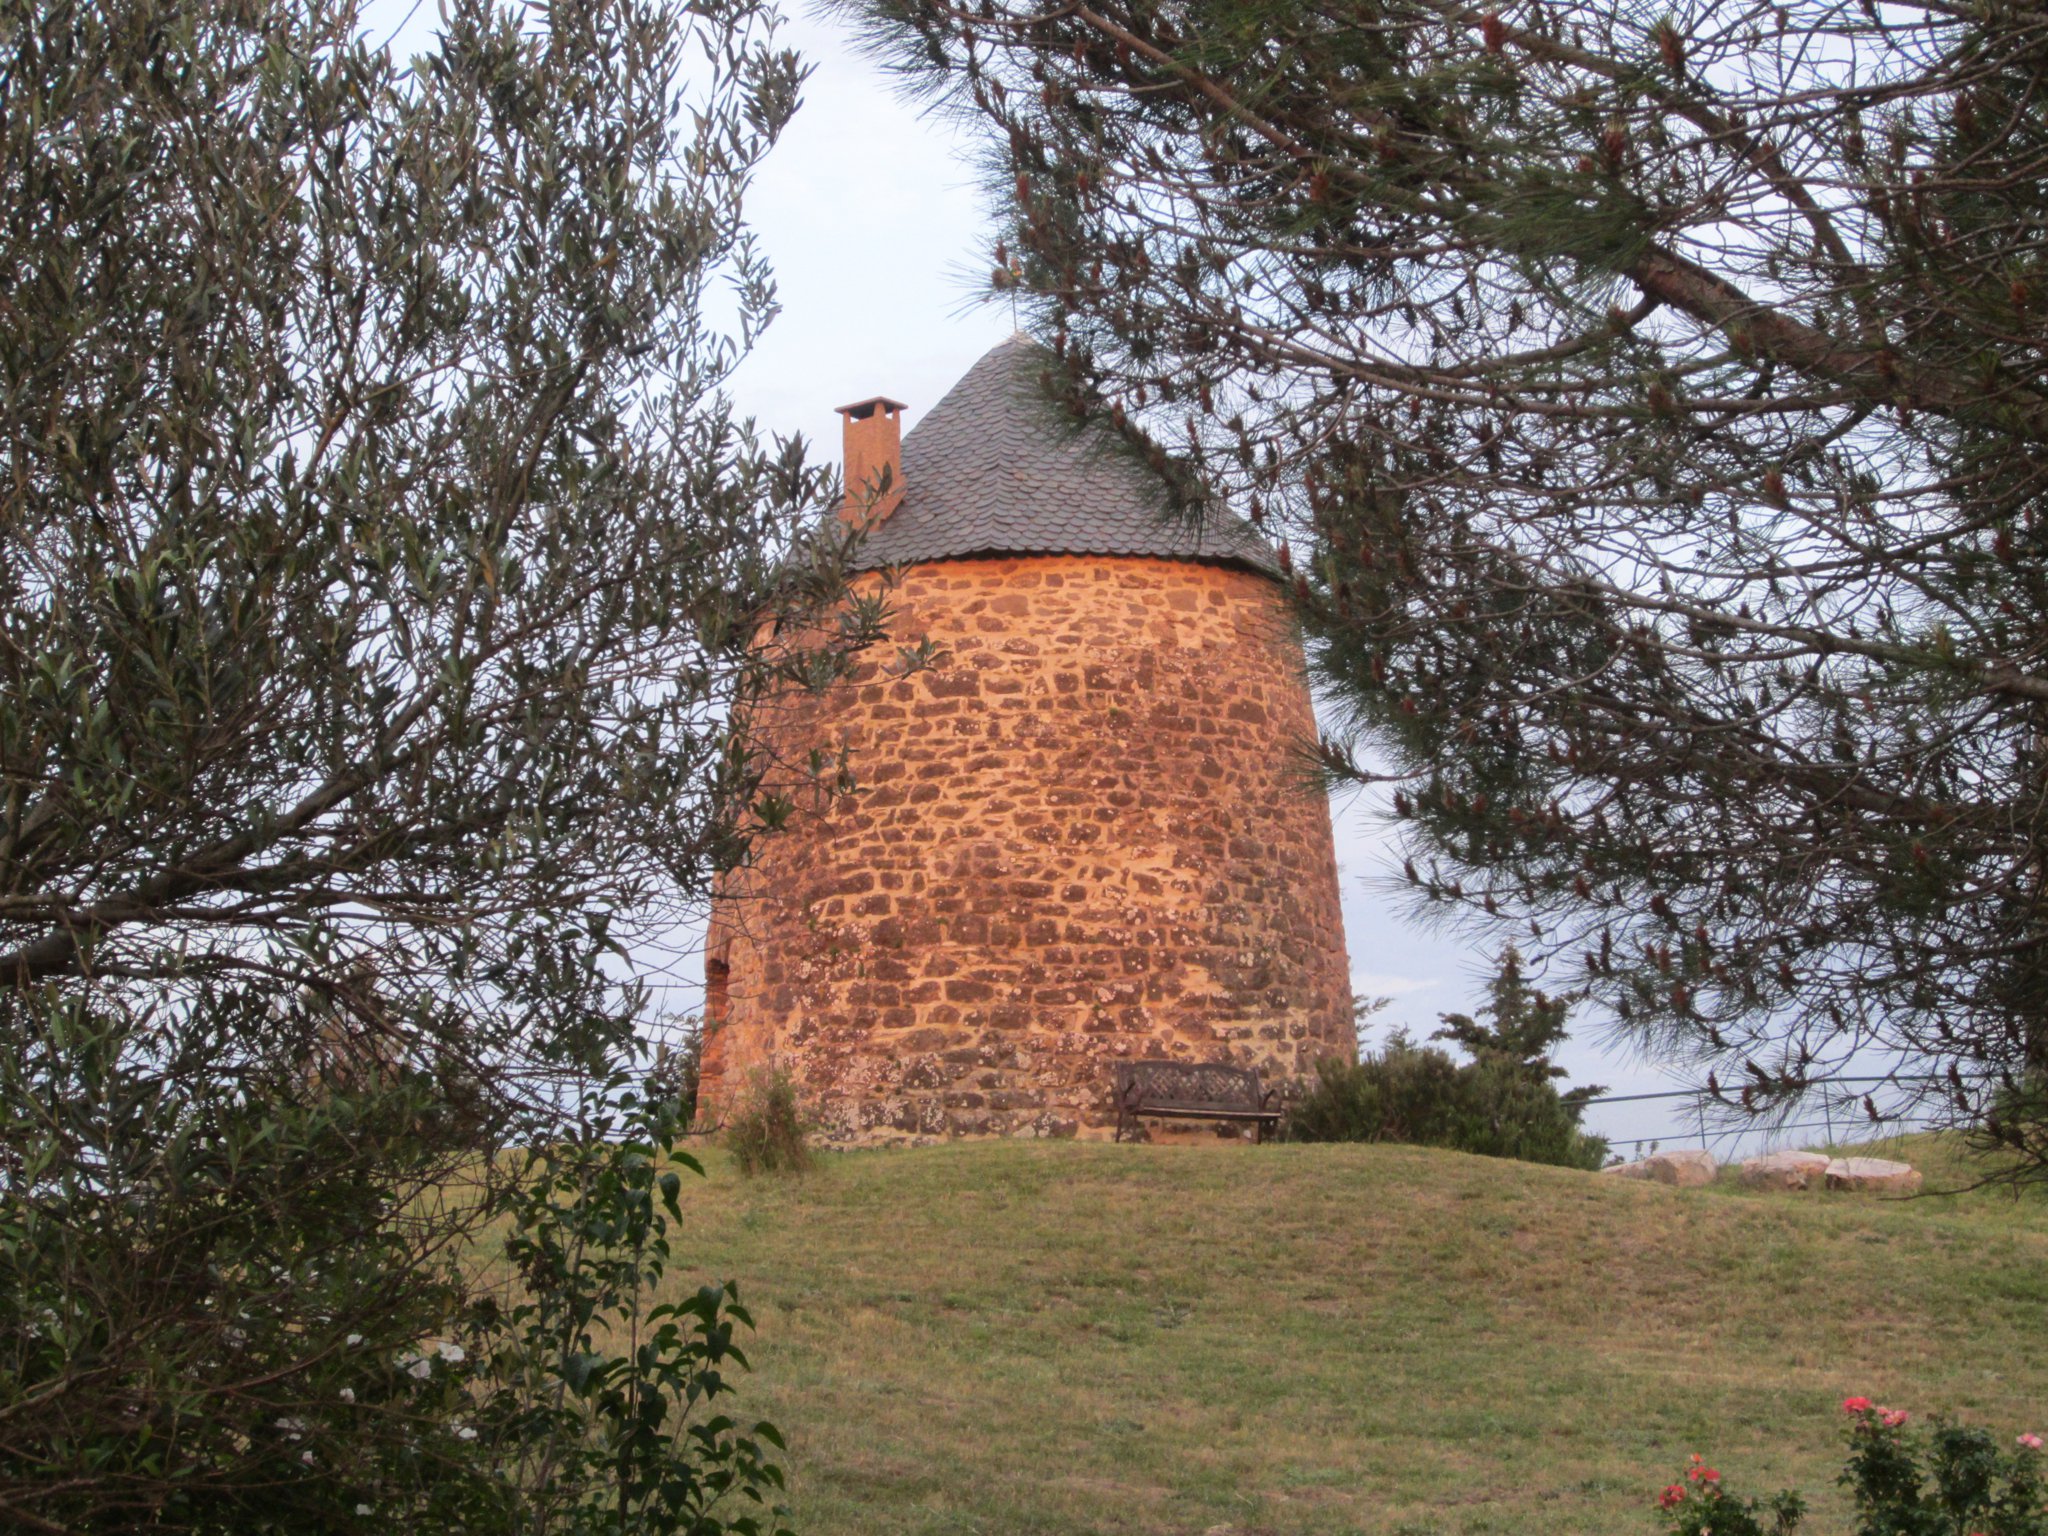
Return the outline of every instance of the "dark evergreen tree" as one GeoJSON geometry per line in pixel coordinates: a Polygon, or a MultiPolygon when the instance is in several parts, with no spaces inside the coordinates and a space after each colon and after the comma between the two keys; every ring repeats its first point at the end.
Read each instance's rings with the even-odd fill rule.
{"type": "MultiPolygon", "coordinates": [[[[1519,952],[1511,946],[1504,951],[1488,988],[1488,1002],[1478,1010],[1478,1017],[1452,1013],[1441,1016],[1442,1026],[1430,1038],[1455,1042],[1478,1062],[1494,1064],[1544,1084],[1569,1075],[1551,1056],[1567,1037],[1568,1000],[1552,997],[1528,984],[1519,952]]],[[[1581,1086],[1562,1097],[1575,1111],[1605,1090],[1599,1086],[1581,1086]]]]}
{"type": "Polygon", "coordinates": [[[1970,8],[1839,0],[1685,0],[1668,7],[1520,0],[1103,0],[1075,6],[846,0],[915,83],[987,122],[1004,229],[993,253],[996,284],[1021,296],[1068,365],[1055,387],[1074,410],[1109,412],[1189,499],[1227,493],[1283,540],[1324,679],[1371,745],[1328,744],[1334,773],[1389,787],[1419,893],[1503,924],[1553,986],[1597,998],[1653,1048],[1696,1056],[1710,1091],[1759,1111],[1832,1090],[1877,1112],[1916,1103],[1981,1129],[2048,1173],[2048,939],[2043,830],[2048,811],[2048,250],[2048,11],[2002,0],[1970,8]],[[1850,1056],[1895,1075],[1891,1093],[1827,1087],[1850,1056]]]}
{"type": "Polygon", "coordinates": [[[740,214],[746,181],[795,108],[803,72],[758,1],[568,0],[539,10],[451,0],[410,66],[376,45],[354,0],[52,0],[0,12],[0,1145],[0,1526],[43,1531],[598,1530],[630,1503],[634,1529],[725,1530],[713,1496],[758,1487],[762,1470],[728,1429],[677,1441],[660,1408],[714,1379],[732,1330],[720,1296],[653,1322],[622,1369],[603,1342],[666,1253],[653,1205],[662,1121],[619,1144],[618,1068],[642,1017],[630,948],[668,925],[734,857],[764,766],[727,726],[764,687],[826,674],[874,618],[857,604],[834,636],[809,603],[835,597],[834,554],[782,564],[830,490],[799,453],[734,420],[723,384],[775,301],[740,214]],[[467,1244],[512,1210],[526,1247],[524,1322],[493,1304],[489,1257],[467,1244]],[[756,625],[782,617],[817,646],[766,658],[749,647],[756,625]],[[501,1153],[540,1148],[538,1173],[501,1153]]]}

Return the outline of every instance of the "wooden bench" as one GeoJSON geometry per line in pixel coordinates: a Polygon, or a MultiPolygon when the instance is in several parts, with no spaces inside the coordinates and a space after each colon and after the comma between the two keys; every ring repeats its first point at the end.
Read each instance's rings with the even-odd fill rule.
{"type": "Polygon", "coordinates": [[[1253,1121],[1256,1141],[1262,1142],[1281,1117],[1278,1089],[1263,1088],[1257,1070],[1220,1063],[1187,1063],[1165,1060],[1142,1060],[1115,1064],[1115,1094],[1118,1116],[1115,1140],[1122,1141],[1127,1130],[1136,1132],[1138,1117],[1253,1121]]]}

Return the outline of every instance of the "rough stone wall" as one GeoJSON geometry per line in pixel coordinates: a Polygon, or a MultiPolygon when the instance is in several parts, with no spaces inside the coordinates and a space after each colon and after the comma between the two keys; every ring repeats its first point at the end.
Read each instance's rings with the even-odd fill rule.
{"type": "Polygon", "coordinates": [[[792,699],[760,724],[785,755],[843,740],[857,785],[759,844],[755,863],[729,883],[713,921],[704,1095],[713,1107],[730,1101],[753,1070],[773,1062],[791,1073],[804,1106],[834,1142],[885,1142],[980,1134],[1110,1135],[1112,1060],[1155,1056],[1256,1065],[1273,1080],[1306,1076],[1320,1057],[1354,1053],[1349,988],[1328,807],[1295,750],[1314,733],[1298,637],[1274,584],[1245,570],[1160,560],[1062,556],[951,561],[910,567],[893,593],[895,640],[931,639],[940,656],[929,670],[893,677],[882,654],[830,695],[792,699]]]}

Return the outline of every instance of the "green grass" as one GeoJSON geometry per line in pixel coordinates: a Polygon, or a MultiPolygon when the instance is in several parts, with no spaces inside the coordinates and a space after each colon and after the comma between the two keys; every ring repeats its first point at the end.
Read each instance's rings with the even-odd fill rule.
{"type": "Polygon", "coordinates": [[[1591,1175],[1398,1147],[1305,1146],[1189,1148],[1005,1142],[835,1156],[806,1179],[743,1181],[713,1152],[708,1183],[691,1181],[679,1271],[737,1279],[758,1323],[739,1411],[773,1417],[789,1437],[793,1504],[802,1536],[1034,1536],[1385,1532],[1395,1536],[1654,1532],[1649,1499],[1698,1449],[1740,1493],[1797,1485],[1815,1501],[1814,1531],[1840,1530],[1841,1398],[1854,1392],[2011,1431],[2048,1426],[2048,1205],[1990,1194],[1906,1201],[1628,1185],[1591,1175]]]}

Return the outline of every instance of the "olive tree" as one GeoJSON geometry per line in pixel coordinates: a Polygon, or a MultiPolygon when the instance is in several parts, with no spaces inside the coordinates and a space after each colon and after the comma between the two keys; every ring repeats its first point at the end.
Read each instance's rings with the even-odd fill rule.
{"type": "Polygon", "coordinates": [[[732,1325],[723,1294],[653,1329],[625,1388],[606,1365],[603,1318],[637,1301],[586,1266],[630,1230],[628,1273],[654,1275],[651,1166],[674,1127],[651,1121],[621,1143],[622,1071],[645,1003],[632,956],[736,858],[763,763],[733,722],[761,689],[817,681],[872,632],[872,606],[836,604],[838,550],[809,546],[824,488],[800,450],[735,419],[724,383],[776,306],[772,279],[741,218],[747,180],[797,106],[803,74],[765,0],[565,0],[538,10],[450,0],[419,57],[395,58],[351,0],[53,0],[0,13],[0,1264],[0,1524],[54,1530],[566,1529],[570,1505],[594,1528],[725,1530],[713,1494],[766,1488],[758,1448],[721,1420],[646,1455],[703,1459],[709,1483],[654,1479],[668,1525],[558,1486],[546,1521],[497,1473],[517,1462],[537,1481],[595,1475],[569,1452],[533,1461],[534,1436],[595,1434],[597,1421],[715,1395],[732,1325]],[[499,1284],[477,1234],[518,1212],[531,1256],[574,1228],[566,1253],[499,1284]],[[748,648],[754,625],[785,615],[817,643],[769,658],[748,648]],[[570,1164],[577,1199],[543,1197],[570,1164]]]}

